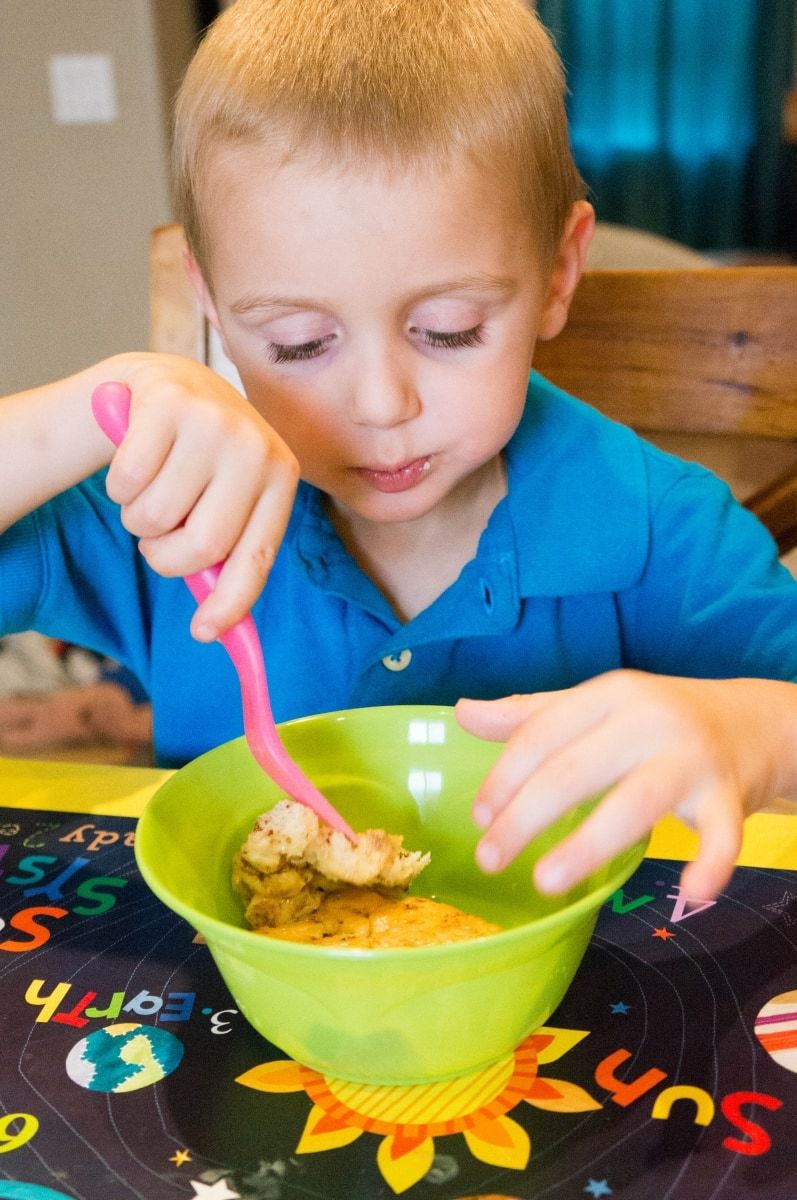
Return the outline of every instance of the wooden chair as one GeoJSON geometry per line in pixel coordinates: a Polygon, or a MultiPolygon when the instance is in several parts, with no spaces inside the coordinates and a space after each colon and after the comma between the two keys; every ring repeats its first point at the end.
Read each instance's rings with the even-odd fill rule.
{"type": "MultiPolygon", "coordinates": [[[[720,267],[705,269],[588,271],[579,285],[566,329],[555,340],[537,345],[534,366],[556,384],[678,454],[704,463],[729,482],[735,493],[771,530],[783,555],[797,546],[797,267],[720,267]]],[[[183,354],[207,363],[237,383],[237,376],[203,317],[184,272],[182,231],[171,225],[153,232],[151,263],[151,348],[183,354]]]]}

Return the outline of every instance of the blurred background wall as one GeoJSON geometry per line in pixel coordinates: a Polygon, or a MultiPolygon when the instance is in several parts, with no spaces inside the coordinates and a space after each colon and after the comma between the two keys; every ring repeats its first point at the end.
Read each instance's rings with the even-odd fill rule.
{"type": "Polygon", "coordinates": [[[148,335],[147,238],[150,227],[172,219],[168,159],[171,96],[193,50],[197,27],[195,0],[0,0],[0,306],[0,392],[19,390],[75,370],[114,351],[146,347],[148,335]]]}

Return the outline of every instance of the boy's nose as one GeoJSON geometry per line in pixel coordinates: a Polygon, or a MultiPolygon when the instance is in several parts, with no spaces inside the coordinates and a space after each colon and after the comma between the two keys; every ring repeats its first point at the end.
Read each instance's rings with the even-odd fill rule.
{"type": "Polygon", "coordinates": [[[361,370],[353,381],[350,394],[350,416],[355,423],[380,428],[387,428],[400,424],[417,416],[422,408],[414,382],[391,363],[385,362],[361,370]]]}

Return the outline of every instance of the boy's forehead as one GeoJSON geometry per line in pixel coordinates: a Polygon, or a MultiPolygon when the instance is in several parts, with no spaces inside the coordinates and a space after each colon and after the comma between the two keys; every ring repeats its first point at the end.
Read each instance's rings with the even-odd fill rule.
{"type": "Polygon", "coordinates": [[[198,183],[203,193],[212,195],[219,191],[247,192],[255,196],[285,185],[311,192],[325,188],[367,187],[375,192],[413,190],[430,194],[463,187],[489,193],[496,205],[513,217],[522,217],[522,206],[516,189],[495,163],[478,160],[467,151],[452,150],[446,154],[366,156],[323,145],[295,147],[283,139],[266,142],[242,139],[211,144],[203,156],[203,168],[198,183]]]}
{"type": "Polygon", "coordinates": [[[299,244],[324,238],[319,250],[336,248],[328,243],[348,238],[361,244],[371,239],[394,243],[404,238],[413,257],[425,253],[444,262],[449,249],[457,263],[473,260],[470,269],[458,265],[451,280],[466,289],[478,286],[506,287],[507,272],[481,265],[479,249],[495,242],[511,248],[511,254],[522,253],[534,238],[517,197],[501,179],[464,155],[434,162],[357,161],[330,163],[317,154],[289,155],[258,144],[241,143],[216,147],[206,158],[202,192],[205,241],[210,257],[246,254],[246,244],[265,247],[278,256],[290,252],[286,239],[299,244]]]}

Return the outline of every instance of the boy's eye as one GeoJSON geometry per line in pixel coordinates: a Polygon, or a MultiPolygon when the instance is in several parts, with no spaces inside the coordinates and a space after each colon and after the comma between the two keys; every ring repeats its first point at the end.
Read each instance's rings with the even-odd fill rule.
{"type": "MultiPolygon", "coordinates": [[[[411,332],[419,334],[424,343],[434,348],[455,349],[471,347],[481,344],[483,340],[483,324],[468,329],[450,332],[411,327],[411,332]]],[[[272,363],[281,364],[311,359],[321,356],[335,338],[334,333],[304,343],[290,344],[269,342],[269,355],[272,363]]]]}
{"type": "Polygon", "coordinates": [[[446,332],[427,329],[413,329],[413,332],[420,333],[422,340],[428,345],[436,348],[453,349],[471,347],[481,344],[483,340],[483,324],[468,329],[454,332],[446,332]]]}
{"type": "Polygon", "coordinates": [[[269,343],[269,355],[272,363],[279,364],[310,359],[320,356],[334,339],[335,334],[329,334],[304,343],[294,344],[269,343]]]}

